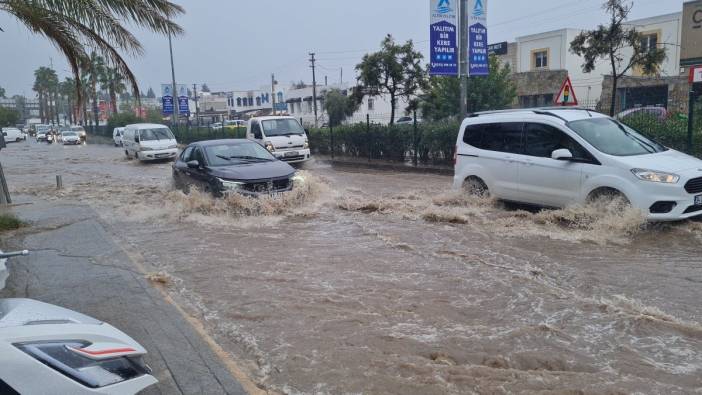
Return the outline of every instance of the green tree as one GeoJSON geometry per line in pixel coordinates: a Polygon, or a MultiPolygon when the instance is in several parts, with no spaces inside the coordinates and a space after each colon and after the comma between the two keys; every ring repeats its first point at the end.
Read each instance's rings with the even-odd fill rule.
{"type": "Polygon", "coordinates": [[[17,111],[20,115],[21,119],[25,119],[29,117],[29,115],[27,110],[26,99],[24,96],[20,95],[15,95],[11,98],[15,100],[15,107],[17,111]]]}
{"type": "Polygon", "coordinates": [[[201,91],[204,92],[208,93],[211,92],[210,89],[206,83],[203,83],[201,87],[201,91]]]}
{"type": "Polygon", "coordinates": [[[343,94],[339,89],[333,89],[326,93],[324,104],[324,108],[329,117],[329,124],[334,127],[339,125],[347,118],[352,115],[358,108],[360,103],[354,100],[353,98],[343,94]]]}
{"type": "Polygon", "coordinates": [[[4,88],[0,87],[0,98],[5,98],[6,92],[6,90],[4,88]]]}
{"type": "Polygon", "coordinates": [[[92,51],[88,59],[84,59],[82,64],[83,74],[89,80],[90,94],[90,98],[92,101],[93,124],[96,128],[99,123],[99,105],[98,86],[98,82],[103,79],[106,67],[104,59],[94,51],[92,51]]]}
{"type": "Polygon", "coordinates": [[[15,126],[21,118],[19,112],[11,109],[3,108],[5,107],[0,107],[0,127],[15,126]]]}
{"type": "MultiPolygon", "coordinates": [[[[472,77],[468,79],[468,97],[467,112],[504,109],[510,107],[516,96],[516,88],[510,77],[510,70],[509,65],[503,66],[496,56],[490,56],[490,75],[485,77],[472,77]]],[[[419,106],[425,119],[438,120],[460,116],[460,80],[456,78],[438,76],[434,76],[429,79],[428,89],[421,97],[419,106]]]]}
{"type": "Polygon", "coordinates": [[[46,38],[65,56],[75,77],[76,93],[82,94],[80,74],[81,63],[89,57],[85,48],[94,49],[97,53],[107,59],[108,63],[116,67],[131,85],[134,91],[138,93],[138,88],[136,78],[124,59],[122,53],[129,55],[141,55],[143,51],[142,44],[126,27],[143,28],[161,34],[182,34],[182,28],[172,20],[185,11],[182,7],[167,0],[1,0],[0,11],[10,15],[31,32],[46,38]]]}
{"type": "Polygon", "coordinates": [[[155,99],[156,97],[156,95],[154,91],[150,86],[148,89],[148,91],[146,97],[151,99],[155,99]]]}
{"type": "Polygon", "coordinates": [[[65,78],[65,80],[59,83],[59,87],[58,90],[62,100],[65,104],[66,112],[68,114],[69,122],[72,123],[76,123],[78,109],[76,108],[77,102],[76,103],[77,95],[75,89],[76,84],[74,80],[70,78],[65,78]]]}
{"type": "Polygon", "coordinates": [[[647,75],[654,75],[659,73],[661,64],[667,57],[665,47],[649,48],[643,39],[643,35],[633,26],[625,23],[633,6],[633,2],[629,2],[625,0],[607,0],[602,7],[610,16],[609,25],[599,25],[595,30],[583,32],[576,36],[570,45],[571,52],[584,58],[582,68],[585,73],[589,73],[595,70],[598,60],[606,60],[611,67],[612,87],[610,109],[610,115],[614,116],[615,110],[618,81],[634,67],[639,67],[647,75]]]}
{"type": "Polygon", "coordinates": [[[382,42],[380,51],[365,55],[361,63],[356,66],[359,84],[364,88],[364,94],[370,96],[389,95],[392,109],[390,124],[394,124],[396,109],[399,100],[403,98],[408,101],[421,89],[425,79],[425,72],[421,64],[423,57],[421,53],[415,50],[411,39],[402,45],[396,44],[392,36],[388,35],[382,42]]]}

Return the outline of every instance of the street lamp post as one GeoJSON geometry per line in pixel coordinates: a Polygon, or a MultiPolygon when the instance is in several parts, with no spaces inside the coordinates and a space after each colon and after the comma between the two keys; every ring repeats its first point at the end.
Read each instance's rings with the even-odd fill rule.
{"type": "Polygon", "coordinates": [[[169,46],[170,54],[170,58],[172,77],[172,89],[173,111],[171,117],[171,123],[173,127],[177,123],[177,119],[179,110],[179,105],[177,100],[176,91],[176,81],[174,67],[174,62],[171,33],[169,30],[168,37],[169,46]]]}

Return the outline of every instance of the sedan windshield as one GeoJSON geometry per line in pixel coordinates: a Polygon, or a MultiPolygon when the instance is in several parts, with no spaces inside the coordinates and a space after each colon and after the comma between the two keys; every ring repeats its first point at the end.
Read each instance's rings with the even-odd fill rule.
{"type": "Polygon", "coordinates": [[[606,154],[617,156],[629,156],[642,155],[662,152],[668,149],[656,142],[645,137],[630,127],[608,118],[593,118],[570,122],[568,126],[579,135],[598,150],[606,154]]]}
{"type": "Polygon", "coordinates": [[[155,129],[143,129],[139,131],[141,141],[146,141],[167,140],[174,140],[175,138],[171,131],[167,128],[159,128],[155,129]]]}
{"type": "Polygon", "coordinates": [[[83,127],[71,127],[70,129],[71,131],[80,132],[85,132],[85,131],[83,127]]]}
{"type": "Polygon", "coordinates": [[[249,142],[244,143],[226,144],[206,146],[205,150],[210,166],[225,166],[234,164],[258,162],[267,162],[276,160],[265,148],[256,143],[249,142]]]}
{"type": "Polygon", "coordinates": [[[297,135],[301,135],[306,134],[304,130],[300,125],[297,120],[293,119],[274,119],[272,120],[266,120],[262,121],[264,132],[266,136],[276,136],[297,135]]]}
{"type": "Polygon", "coordinates": [[[63,131],[62,136],[67,137],[74,137],[78,135],[74,132],[64,132],[63,131]]]}

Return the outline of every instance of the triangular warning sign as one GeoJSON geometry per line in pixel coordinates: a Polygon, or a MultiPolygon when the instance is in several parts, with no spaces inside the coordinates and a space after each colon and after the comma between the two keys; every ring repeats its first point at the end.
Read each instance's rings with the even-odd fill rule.
{"type": "Polygon", "coordinates": [[[569,77],[567,77],[563,84],[557,97],[554,104],[562,106],[577,106],[578,103],[572,83],[569,77]]]}

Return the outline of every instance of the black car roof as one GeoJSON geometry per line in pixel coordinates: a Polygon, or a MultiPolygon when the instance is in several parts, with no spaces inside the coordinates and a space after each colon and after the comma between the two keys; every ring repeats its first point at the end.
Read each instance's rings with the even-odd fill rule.
{"type": "Polygon", "coordinates": [[[254,143],[253,141],[246,139],[221,139],[217,140],[210,140],[195,142],[189,145],[196,146],[200,146],[204,147],[209,146],[227,144],[237,144],[250,143],[254,143]]]}

